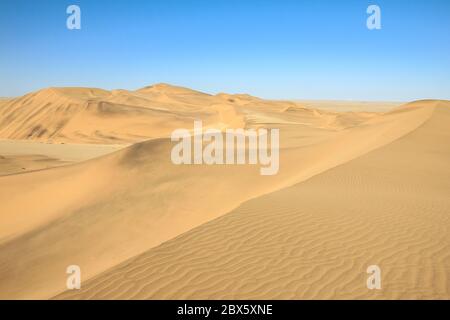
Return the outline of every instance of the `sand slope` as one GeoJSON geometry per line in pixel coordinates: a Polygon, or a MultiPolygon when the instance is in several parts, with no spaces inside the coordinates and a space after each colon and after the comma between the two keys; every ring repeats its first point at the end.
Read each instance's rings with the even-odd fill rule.
{"type": "Polygon", "coordinates": [[[161,139],[140,143],[106,156],[79,164],[24,174],[0,178],[0,190],[9,191],[0,193],[0,210],[3,223],[0,227],[0,296],[12,298],[48,298],[64,290],[66,278],[65,269],[70,264],[81,265],[85,280],[121,262],[230,211],[246,200],[292,185],[388,143],[415,129],[431,115],[431,108],[406,106],[406,110],[368,119],[364,116],[347,128],[331,129],[312,126],[311,122],[330,123],[326,115],[300,109],[293,112],[254,112],[248,124],[281,127],[280,173],[269,177],[259,175],[259,166],[174,166],[169,157],[172,145],[169,139],[161,139]]]}
{"type": "Polygon", "coordinates": [[[246,202],[233,211],[129,260],[83,284],[82,290],[58,295],[57,299],[88,298],[156,299],[169,298],[261,299],[388,298],[450,299],[450,221],[449,213],[450,169],[448,165],[450,158],[450,102],[423,101],[413,104],[394,112],[392,116],[427,110],[428,114],[416,114],[424,117],[425,123],[397,140],[358,158],[333,168],[301,183],[246,202]],[[366,267],[375,264],[380,265],[382,272],[382,291],[369,291],[366,287],[366,267]]]}

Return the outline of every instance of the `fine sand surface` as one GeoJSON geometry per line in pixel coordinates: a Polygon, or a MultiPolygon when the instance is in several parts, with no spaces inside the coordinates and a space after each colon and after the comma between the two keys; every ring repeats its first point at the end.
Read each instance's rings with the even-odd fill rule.
{"type": "Polygon", "coordinates": [[[183,88],[160,84],[135,91],[76,88],[48,89],[9,101],[0,117],[0,137],[9,141],[0,144],[0,156],[17,161],[35,154],[61,161],[51,168],[0,177],[0,298],[24,299],[73,298],[157,298],[449,298],[449,219],[449,161],[448,132],[450,106],[448,102],[422,101],[404,105],[389,112],[341,112],[308,108],[297,102],[264,100],[246,95],[210,95],[183,88]],[[174,165],[170,159],[171,147],[170,132],[177,128],[191,129],[196,118],[212,128],[280,128],[280,170],[276,176],[260,176],[260,165],[174,165]],[[372,264],[379,264],[383,273],[383,291],[369,292],[365,285],[365,268],[372,264]],[[66,292],[66,267],[73,264],[82,267],[82,291],[66,292]],[[15,143],[31,145],[21,153],[15,143]],[[11,152],[2,154],[8,144],[11,152]]]}

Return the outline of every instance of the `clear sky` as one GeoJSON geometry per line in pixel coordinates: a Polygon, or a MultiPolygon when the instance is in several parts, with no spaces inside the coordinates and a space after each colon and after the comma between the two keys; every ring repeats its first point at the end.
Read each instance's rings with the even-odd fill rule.
{"type": "Polygon", "coordinates": [[[0,96],[14,96],[51,86],[84,86],[88,87],[136,89],[153,83],[164,82],[185,86],[207,92],[247,93],[267,98],[302,99],[407,100],[429,98],[450,99],[450,0],[298,0],[294,1],[232,0],[69,0],[0,0],[0,96]],[[81,30],[67,30],[66,25],[66,9],[71,3],[81,7],[81,30]],[[367,8],[371,4],[380,5],[382,15],[382,30],[367,30],[367,8]]]}

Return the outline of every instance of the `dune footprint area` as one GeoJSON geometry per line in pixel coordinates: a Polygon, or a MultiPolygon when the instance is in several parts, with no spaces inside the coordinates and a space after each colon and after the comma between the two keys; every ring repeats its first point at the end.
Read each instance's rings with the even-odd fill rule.
{"type": "Polygon", "coordinates": [[[0,98],[0,299],[408,299],[450,299],[450,101],[425,100],[406,103],[267,100],[245,94],[210,94],[167,84],[156,84],[136,90],[107,90],[92,88],[47,88],[15,98],[0,98]],[[176,164],[170,159],[174,144],[171,134],[180,127],[192,131],[195,121],[201,121],[204,128],[216,129],[222,134],[227,129],[279,129],[279,169],[275,175],[262,175],[258,164],[176,164]],[[80,266],[82,280],[80,290],[67,289],[67,266],[80,266]],[[381,288],[372,291],[367,285],[367,267],[376,265],[381,271],[381,288]]]}

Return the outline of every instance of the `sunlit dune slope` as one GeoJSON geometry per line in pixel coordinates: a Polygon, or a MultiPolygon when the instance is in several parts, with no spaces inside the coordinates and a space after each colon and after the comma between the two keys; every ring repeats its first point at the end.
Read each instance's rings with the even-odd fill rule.
{"type": "MultiPolygon", "coordinates": [[[[410,115],[423,117],[423,122],[396,140],[350,161],[345,162],[293,186],[249,200],[228,214],[200,226],[117,266],[83,283],[82,290],[63,293],[57,299],[113,299],[306,299],[370,299],[374,298],[401,299],[450,299],[450,166],[450,102],[432,101],[420,101],[401,108],[390,114],[396,126],[403,126],[413,119],[396,117],[410,115]],[[366,268],[371,265],[378,265],[382,272],[382,290],[368,290],[366,286],[366,268]]],[[[214,189],[209,188],[196,199],[212,199],[214,189]]],[[[354,144],[349,140],[341,148],[354,149],[354,144]]],[[[301,171],[304,164],[298,162],[292,172],[301,171]]],[[[328,157],[334,157],[337,150],[329,150],[328,157]]],[[[352,129],[348,132],[355,138],[356,131],[352,129]]],[[[229,202],[227,194],[222,203],[229,202]]]]}

